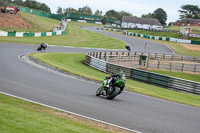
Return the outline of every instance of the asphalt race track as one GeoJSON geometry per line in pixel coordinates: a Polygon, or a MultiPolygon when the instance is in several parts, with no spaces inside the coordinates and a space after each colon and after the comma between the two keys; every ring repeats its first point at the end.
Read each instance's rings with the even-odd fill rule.
{"type": "Polygon", "coordinates": [[[83,28],[87,30],[88,30],[99,33],[116,38],[121,40],[125,42],[131,46],[132,47],[132,51],[136,52],[140,52],[157,53],[172,54],[174,53],[172,49],[162,44],[155,42],[154,42],[150,40],[146,40],[139,38],[129,36],[125,35],[117,34],[110,32],[102,30],[97,30],[96,27],[90,27],[92,26],[88,27],[84,26],[83,28]],[[148,43],[148,47],[145,48],[145,44],[148,43]]]}
{"type": "MultiPolygon", "coordinates": [[[[13,44],[0,44],[0,91],[41,103],[72,112],[107,122],[127,128],[146,133],[196,133],[200,131],[200,108],[174,103],[134,93],[126,92],[118,96],[113,100],[108,100],[102,97],[95,97],[95,91],[101,85],[95,83],[74,78],[59,75],[33,66],[18,59],[18,55],[28,52],[36,52],[37,46],[33,45],[13,44]]],[[[100,50],[64,47],[48,47],[46,52],[69,52],[84,53],[94,51],[98,51],[100,50]]]]}

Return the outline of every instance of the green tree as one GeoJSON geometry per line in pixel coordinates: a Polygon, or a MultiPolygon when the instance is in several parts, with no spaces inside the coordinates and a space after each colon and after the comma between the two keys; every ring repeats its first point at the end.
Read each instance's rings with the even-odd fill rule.
{"type": "Polygon", "coordinates": [[[50,8],[45,4],[43,3],[41,4],[39,9],[46,12],[51,13],[51,12],[50,8]]]}
{"type": "Polygon", "coordinates": [[[17,5],[24,5],[23,1],[21,0],[14,0],[13,3],[17,5]]]}
{"type": "Polygon", "coordinates": [[[104,26],[108,21],[108,17],[104,15],[101,21],[104,26]]]}
{"type": "Polygon", "coordinates": [[[153,17],[154,18],[159,20],[159,21],[162,25],[166,25],[167,17],[167,13],[161,8],[159,8],[155,10],[152,15],[153,17]]]}
{"type": "Polygon", "coordinates": [[[183,10],[178,10],[180,14],[179,17],[180,15],[180,19],[185,18],[193,18],[197,17],[200,12],[200,7],[199,9],[198,5],[192,5],[188,4],[186,5],[182,5],[181,8],[183,10]]]}
{"type": "Polygon", "coordinates": [[[145,18],[153,18],[153,14],[151,13],[147,13],[149,14],[144,14],[140,17],[145,18]]]}
{"type": "Polygon", "coordinates": [[[63,14],[61,6],[60,8],[59,6],[56,13],[59,14],[63,14]]]}
{"type": "Polygon", "coordinates": [[[195,15],[194,18],[196,19],[200,19],[200,13],[199,13],[195,15]]]}
{"type": "Polygon", "coordinates": [[[120,21],[122,21],[122,17],[125,16],[134,16],[132,14],[125,11],[121,11],[119,12],[120,16],[120,21]]]}
{"type": "Polygon", "coordinates": [[[78,10],[77,10],[73,8],[69,8],[71,7],[67,8],[63,10],[64,12],[64,14],[71,13],[76,13],[74,14],[78,13],[78,10]]]}
{"type": "Polygon", "coordinates": [[[120,13],[114,10],[110,10],[105,13],[106,16],[114,19],[120,21],[120,13]]]}
{"type": "Polygon", "coordinates": [[[88,6],[86,6],[82,8],[79,8],[78,13],[81,14],[88,15],[92,15],[92,11],[90,7],[88,6]]]}
{"type": "Polygon", "coordinates": [[[102,14],[103,12],[99,10],[96,10],[94,14],[96,16],[102,16],[102,14]]]}

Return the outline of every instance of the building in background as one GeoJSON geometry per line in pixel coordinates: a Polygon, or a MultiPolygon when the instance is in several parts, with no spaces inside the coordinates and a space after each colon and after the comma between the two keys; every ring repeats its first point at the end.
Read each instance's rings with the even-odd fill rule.
{"type": "Polygon", "coordinates": [[[176,26],[193,26],[200,27],[200,19],[184,18],[181,20],[176,21],[173,25],[176,26]]]}
{"type": "Polygon", "coordinates": [[[156,30],[162,30],[163,26],[161,24],[158,20],[159,19],[147,18],[140,18],[127,16],[123,16],[121,26],[121,28],[137,28],[141,29],[156,30]]]}

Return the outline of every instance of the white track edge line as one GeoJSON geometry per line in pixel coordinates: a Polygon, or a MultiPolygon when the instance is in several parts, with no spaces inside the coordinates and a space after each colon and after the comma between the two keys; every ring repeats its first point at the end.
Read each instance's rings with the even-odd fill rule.
{"type": "Polygon", "coordinates": [[[111,124],[111,123],[100,120],[86,116],[76,113],[62,109],[58,108],[48,105],[38,102],[24,98],[10,94],[0,91],[0,93],[5,95],[9,96],[22,100],[26,101],[40,105],[50,108],[60,111],[74,115],[78,116],[79,117],[85,118],[90,120],[98,122],[109,125],[115,127],[125,130],[138,133],[142,133],[141,132],[127,128],[113,124],[111,124]]]}

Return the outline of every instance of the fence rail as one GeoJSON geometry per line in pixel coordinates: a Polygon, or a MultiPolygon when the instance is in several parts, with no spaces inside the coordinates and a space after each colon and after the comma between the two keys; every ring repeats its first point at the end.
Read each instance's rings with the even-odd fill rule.
{"type": "Polygon", "coordinates": [[[194,73],[200,73],[200,58],[198,57],[184,56],[167,54],[163,54],[153,53],[155,54],[149,53],[141,53],[133,52],[135,53],[125,52],[101,52],[99,53],[91,53],[91,55],[95,55],[95,57],[112,63],[129,67],[138,68],[143,68],[150,69],[148,68],[157,69],[161,69],[173,71],[187,72],[194,73]],[[139,61],[140,55],[147,55],[147,60],[145,63],[139,64],[139,61]]]}
{"type": "MultiPolygon", "coordinates": [[[[158,85],[162,87],[179,91],[187,92],[195,94],[200,94],[200,83],[198,82],[191,81],[164,75],[151,72],[143,70],[137,69],[121,66],[107,62],[106,59],[107,55],[111,54],[111,52],[97,52],[93,53],[90,53],[86,54],[85,59],[85,63],[90,66],[98,70],[108,73],[116,73],[119,68],[123,70],[128,78],[129,78],[145,82],[152,84],[158,85]],[[102,60],[103,59],[104,59],[106,60],[102,60]]],[[[123,56],[125,56],[125,53],[123,53],[123,56]]],[[[131,55],[131,53],[127,54],[130,55],[131,55]]]]}

